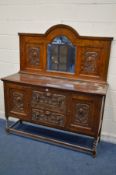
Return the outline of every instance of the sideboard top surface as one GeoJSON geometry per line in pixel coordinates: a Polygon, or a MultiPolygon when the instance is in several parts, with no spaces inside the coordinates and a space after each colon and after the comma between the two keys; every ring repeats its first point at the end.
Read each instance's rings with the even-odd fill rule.
{"type": "Polygon", "coordinates": [[[105,95],[107,91],[108,85],[107,83],[101,83],[86,81],[78,80],[74,81],[62,78],[49,77],[45,76],[33,75],[22,73],[18,73],[11,75],[1,79],[4,80],[2,81],[9,82],[19,83],[26,85],[30,85],[39,86],[47,88],[52,88],[68,90],[72,91],[83,92],[93,94],[98,94],[105,95]]]}

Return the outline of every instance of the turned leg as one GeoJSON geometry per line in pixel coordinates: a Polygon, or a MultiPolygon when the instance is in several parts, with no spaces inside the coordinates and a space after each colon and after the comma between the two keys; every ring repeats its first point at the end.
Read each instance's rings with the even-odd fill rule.
{"type": "Polygon", "coordinates": [[[24,122],[20,119],[19,122],[21,124],[24,122]]]}
{"type": "Polygon", "coordinates": [[[96,157],[97,152],[96,148],[97,150],[98,139],[100,138],[98,138],[94,140],[93,145],[92,153],[94,158],[96,157]]]}
{"type": "Polygon", "coordinates": [[[100,129],[98,139],[98,144],[101,140],[101,127],[100,129]]]}
{"type": "Polygon", "coordinates": [[[98,142],[99,144],[101,140],[101,136],[100,135],[98,142]]]}
{"type": "Polygon", "coordinates": [[[8,117],[6,117],[6,125],[5,129],[8,134],[9,132],[9,128],[8,117]]]}
{"type": "Polygon", "coordinates": [[[94,150],[92,154],[93,154],[93,158],[96,158],[96,150],[94,150]]]}

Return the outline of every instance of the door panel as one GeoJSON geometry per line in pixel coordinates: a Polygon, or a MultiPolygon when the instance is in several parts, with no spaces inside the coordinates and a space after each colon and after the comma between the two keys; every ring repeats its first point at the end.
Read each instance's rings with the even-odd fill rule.
{"type": "Polygon", "coordinates": [[[17,117],[23,119],[27,118],[29,116],[30,108],[29,104],[30,94],[30,89],[28,87],[20,85],[12,84],[13,83],[8,83],[7,86],[7,97],[8,103],[7,101],[8,115],[10,116],[17,117]]]}
{"type": "Polygon", "coordinates": [[[69,129],[73,131],[77,131],[83,134],[93,135],[97,135],[96,134],[98,130],[100,117],[101,109],[102,98],[96,95],[92,95],[82,94],[78,93],[80,94],[72,95],[71,102],[71,106],[69,110],[70,110],[70,119],[68,125],[69,129]]]}

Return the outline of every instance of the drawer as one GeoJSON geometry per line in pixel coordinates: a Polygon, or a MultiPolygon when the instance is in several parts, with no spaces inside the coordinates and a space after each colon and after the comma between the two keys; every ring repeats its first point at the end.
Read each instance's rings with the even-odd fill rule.
{"type": "Polygon", "coordinates": [[[64,113],[62,114],[66,113],[67,98],[68,98],[66,93],[61,91],[56,90],[49,88],[36,88],[38,89],[33,89],[32,92],[32,97],[31,104],[32,108],[34,108],[38,109],[38,108],[51,110],[57,112],[64,113]]]}
{"type": "Polygon", "coordinates": [[[39,124],[50,125],[50,126],[63,127],[65,126],[65,115],[61,114],[59,114],[59,113],[44,109],[32,109],[32,121],[39,124]]]}

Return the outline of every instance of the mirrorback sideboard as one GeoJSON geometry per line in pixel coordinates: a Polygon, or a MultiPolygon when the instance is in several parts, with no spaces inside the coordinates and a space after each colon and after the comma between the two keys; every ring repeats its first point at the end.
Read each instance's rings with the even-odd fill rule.
{"type": "Polygon", "coordinates": [[[60,24],[52,27],[44,34],[37,34],[21,33],[19,34],[20,44],[20,70],[18,73],[2,78],[4,85],[5,108],[6,124],[6,128],[8,132],[15,133],[35,138],[44,141],[50,142],[68,147],[76,150],[80,150],[91,153],[95,156],[96,154],[96,149],[97,145],[100,140],[101,129],[102,125],[105,99],[108,86],[107,81],[107,74],[110,54],[111,42],[113,38],[109,37],[103,37],[81,36],[70,26],[60,24]],[[25,121],[34,124],[45,127],[58,129],[58,131],[65,131],[69,133],[77,134],[83,137],[90,137],[94,140],[91,148],[73,144],[53,138],[27,133],[29,132],[20,131],[14,127],[18,124],[9,125],[9,118],[11,117],[17,118],[20,125],[25,121]]]}

